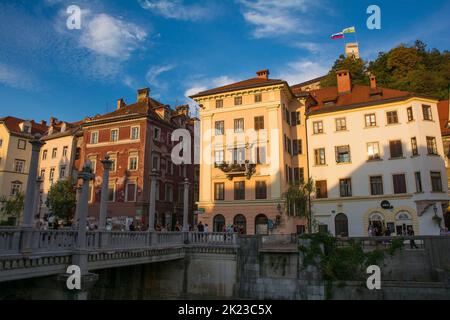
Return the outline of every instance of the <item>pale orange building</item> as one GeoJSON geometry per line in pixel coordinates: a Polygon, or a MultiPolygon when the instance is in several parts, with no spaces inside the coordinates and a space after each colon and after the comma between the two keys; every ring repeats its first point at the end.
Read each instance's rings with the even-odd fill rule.
{"type": "Polygon", "coordinates": [[[199,213],[198,220],[209,226],[209,231],[223,231],[224,226],[235,225],[240,232],[248,234],[261,233],[288,233],[303,232],[306,224],[305,219],[291,217],[285,214],[283,195],[290,183],[294,184],[308,178],[306,150],[305,112],[302,93],[295,95],[285,80],[270,79],[268,70],[257,71],[257,77],[201,92],[190,97],[200,105],[201,140],[200,147],[201,160],[200,167],[200,178],[199,213]]]}

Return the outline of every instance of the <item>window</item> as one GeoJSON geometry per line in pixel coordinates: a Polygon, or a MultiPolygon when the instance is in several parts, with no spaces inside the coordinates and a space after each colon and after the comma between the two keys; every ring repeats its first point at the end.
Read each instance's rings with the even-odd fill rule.
{"type": "Polygon", "coordinates": [[[0,149],[2,147],[3,143],[3,139],[0,139],[0,149]]]}
{"type": "Polygon", "coordinates": [[[224,151],[222,150],[215,150],[214,158],[214,162],[216,167],[223,163],[224,161],[224,151]]]}
{"type": "Polygon", "coordinates": [[[161,132],[160,128],[156,127],[154,127],[153,134],[153,139],[156,141],[160,141],[160,136],[161,132]]]}
{"type": "Polygon", "coordinates": [[[379,144],[378,142],[371,142],[367,143],[367,148],[368,160],[376,160],[380,159],[379,144]]]}
{"type": "Polygon", "coordinates": [[[442,192],[443,190],[442,184],[441,173],[439,172],[432,172],[430,173],[431,177],[432,192],[442,192]]]}
{"type": "Polygon", "coordinates": [[[255,94],[254,97],[254,101],[255,103],[262,102],[262,94],[258,93],[260,94],[255,94]]]}
{"type": "Polygon", "coordinates": [[[294,168],[294,183],[297,185],[304,183],[304,168],[294,168]]]}
{"type": "Polygon", "coordinates": [[[319,148],[321,149],[315,149],[314,151],[315,161],[315,165],[324,165],[326,164],[325,153],[325,149],[323,148],[319,148]]]}
{"type": "Polygon", "coordinates": [[[62,155],[63,157],[67,157],[68,151],[68,147],[66,146],[63,147],[63,151],[62,155]]]}
{"type": "Polygon", "coordinates": [[[293,126],[300,125],[301,123],[300,112],[294,111],[296,112],[291,112],[291,126],[293,126]]]}
{"type": "Polygon", "coordinates": [[[52,151],[52,158],[56,158],[57,154],[57,148],[53,148],[52,151]]]}
{"type": "Polygon", "coordinates": [[[414,120],[413,114],[413,110],[412,107],[408,107],[407,110],[407,114],[408,120],[409,122],[414,120]]]}
{"type": "Polygon", "coordinates": [[[118,129],[114,129],[110,131],[110,141],[113,142],[119,141],[118,140],[119,135],[119,131],[118,129]]]}
{"type": "Polygon", "coordinates": [[[242,118],[238,118],[240,119],[234,119],[234,131],[235,133],[239,133],[244,132],[244,119],[242,118]]]}
{"type": "Polygon", "coordinates": [[[25,161],[23,160],[18,160],[16,159],[14,163],[14,171],[18,173],[23,173],[25,168],[25,161]]]}
{"type": "Polygon", "coordinates": [[[258,116],[254,118],[254,126],[255,130],[260,130],[264,129],[264,117],[262,116],[258,116]]]}
{"type": "Polygon", "coordinates": [[[368,127],[372,127],[376,126],[376,116],[373,112],[372,114],[366,114],[365,117],[365,126],[368,127]]]}
{"type": "Polygon", "coordinates": [[[47,150],[43,150],[42,159],[42,160],[46,160],[47,156],[47,150]]]}
{"type": "Polygon", "coordinates": [[[50,169],[49,177],[49,181],[53,181],[54,177],[55,169],[53,168],[50,169]]]}
{"type": "Polygon", "coordinates": [[[59,178],[63,178],[66,177],[66,166],[60,166],[59,178]]]}
{"type": "Polygon", "coordinates": [[[138,156],[136,154],[132,154],[129,156],[128,165],[128,170],[131,171],[136,171],[138,168],[138,156]]]}
{"type": "Polygon", "coordinates": [[[166,184],[165,187],[165,201],[172,202],[173,200],[173,187],[170,185],[166,184]]]}
{"type": "Polygon", "coordinates": [[[351,179],[341,179],[339,180],[340,192],[340,196],[343,197],[348,197],[352,196],[351,179]]]}
{"type": "Polygon", "coordinates": [[[336,127],[336,131],[343,131],[347,130],[346,123],[346,118],[337,118],[336,120],[335,118],[336,127]]]}
{"type": "Polygon", "coordinates": [[[393,177],[394,193],[397,194],[406,193],[406,179],[405,174],[394,174],[393,177]]]}
{"type": "Polygon", "coordinates": [[[172,161],[168,160],[167,163],[167,173],[171,175],[173,175],[173,165],[172,161]]]}
{"type": "Polygon", "coordinates": [[[45,171],[47,170],[43,169],[42,169],[40,173],[40,179],[44,180],[45,178],[45,171]]]}
{"type": "Polygon", "coordinates": [[[431,106],[427,105],[422,105],[423,119],[426,120],[431,120],[429,121],[433,120],[432,117],[432,115],[431,106]]]}
{"type": "Polygon", "coordinates": [[[383,195],[383,187],[382,176],[371,176],[370,179],[370,181],[371,195],[383,195]]]}
{"type": "Polygon", "coordinates": [[[399,158],[403,157],[403,153],[401,140],[395,140],[389,142],[391,158],[399,158]]]}
{"type": "Polygon", "coordinates": [[[22,139],[18,139],[18,149],[25,150],[26,150],[26,141],[22,139]]]}
{"type": "Polygon", "coordinates": [[[159,171],[160,169],[160,156],[157,154],[153,154],[152,159],[152,169],[155,169],[159,171]]]}
{"type": "Polygon", "coordinates": [[[234,200],[245,200],[245,181],[236,181],[238,182],[234,182],[234,200]]]}
{"type": "Polygon", "coordinates": [[[126,188],[126,202],[135,202],[136,200],[136,183],[132,182],[134,183],[127,183],[126,188]]]}
{"type": "Polygon", "coordinates": [[[224,121],[216,121],[215,124],[215,134],[216,136],[221,135],[225,134],[224,133],[224,121]]]}
{"type": "Polygon", "coordinates": [[[111,167],[110,171],[113,172],[115,172],[117,167],[116,168],[117,159],[115,157],[111,157],[109,160],[111,161],[111,167]]]}
{"type": "Polygon", "coordinates": [[[91,163],[92,172],[95,173],[96,171],[96,164],[97,162],[95,157],[91,157],[90,159],[89,157],[89,160],[91,163]]]}
{"type": "Polygon", "coordinates": [[[131,137],[129,137],[133,140],[135,140],[139,139],[139,135],[140,127],[131,127],[131,137]]]}
{"type": "Polygon", "coordinates": [[[260,146],[256,147],[256,163],[259,164],[265,164],[266,162],[266,147],[264,146],[260,146]]]}
{"type": "Polygon", "coordinates": [[[223,101],[222,99],[218,99],[218,101],[217,99],[215,103],[216,107],[217,108],[222,108],[223,106],[223,101]]]}
{"type": "Polygon", "coordinates": [[[293,155],[297,155],[302,154],[302,140],[300,139],[295,139],[297,140],[293,140],[293,155]]]}
{"type": "Polygon", "coordinates": [[[97,131],[95,132],[91,132],[90,143],[93,144],[97,144],[98,142],[98,133],[97,131]]]}
{"type": "Polygon", "coordinates": [[[22,183],[18,181],[15,181],[11,183],[10,195],[13,196],[14,196],[20,193],[21,191],[22,183]]]}
{"type": "Polygon", "coordinates": [[[327,198],[327,181],[325,180],[318,180],[315,182],[316,192],[316,198],[327,198]]]}
{"type": "Polygon", "coordinates": [[[234,148],[233,151],[233,163],[238,164],[243,164],[245,161],[245,148],[241,147],[242,148],[234,148]]]}
{"type": "Polygon", "coordinates": [[[420,170],[419,172],[415,172],[415,180],[416,188],[416,192],[419,193],[423,192],[421,176],[420,170]]]}
{"type": "Polygon", "coordinates": [[[417,140],[416,137],[412,137],[411,139],[411,143],[412,155],[415,156],[419,155],[418,150],[417,140]]]}
{"type": "Polygon", "coordinates": [[[350,149],[349,145],[345,145],[347,146],[339,146],[335,147],[336,157],[336,162],[339,163],[349,163],[350,161],[350,149]]]}
{"type": "Polygon", "coordinates": [[[266,199],[267,197],[267,189],[266,182],[264,181],[256,181],[255,190],[255,199],[266,199]]]}
{"type": "Polygon", "coordinates": [[[328,232],[328,225],[326,224],[319,224],[318,227],[318,232],[322,234],[327,234],[328,232]]]}
{"type": "Polygon", "coordinates": [[[292,155],[292,143],[290,139],[288,137],[286,142],[287,148],[287,150],[288,154],[292,155]]]}
{"type": "Polygon", "coordinates": [[[214,199],[217,200],[224,200],[224,183],[214,183],[214,199]]]}
{"type": "Polygon", "coordinates": [[[323,122],[321,121],[317,121],[313,122],[313,132],[314,134],[318,134],[323,133],[323,122]]]}
{"type": "Polygon", "coordinates": [[[285,120],[289,125],[291,123],[290,119],[290,115],[289,110],[285,107],[284,106],[285,120]]]}
{"type": "Polygon", "coordinates": [[[234,100],[234,105],[242,105],[242,98],[240,95],[239,97],[235,97],[234,100]]]}
{"type": "Polygon", "coordinates": [[[427,151],[429,155],[436,155],[438,154],[437,149],[436,141],[435,137],[426,137],[427,145],[427,151]]]}
{"type": "Polygon", "coordinates": [[[115,184],[109,184],[108,187],[108,202],[114,202],[115,200],[115,188],[116,188],[115,184]]]}
{"type": "Polygon", "coordinates": [[[397,111],[390,111],[386,113],[387,117],[387,124],[397,124],[398,122],[398,116],[397,111]]]}

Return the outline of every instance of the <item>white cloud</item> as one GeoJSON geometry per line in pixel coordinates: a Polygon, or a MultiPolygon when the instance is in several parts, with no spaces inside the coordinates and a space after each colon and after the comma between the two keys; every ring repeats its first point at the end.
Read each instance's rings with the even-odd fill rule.
{"type": "Polygon", "coordinates": [[[298,42],[293,44],[294,47],[307,50],[312,53],[316,53],[320,52],[320,47],[317,43],[309,42],[298,42]]]}
{"type": "Polygon", "coordinates": [[[205,6],[197,5],[187,5],[181,0],[138,0],[141,7],[145,9],[153,12],[166,18],[179,20],[192,21],[196,21],[202,19],[208,18],[211,14],[211,9],[205,6]]]}
{"type": "Polygon", "coordinates": [[[152,86],[154,86],[161,89],[165,89],[168,85],[166,83],[162,82],[158,79],[158,76],[175,68],[176,66],[172,64],[168,64],[170,65],[164,65],[151,67],[148,71],[146,75],[146,81],[152,86]]]}
{"type": "Polygon", "coordinates": [[[84,47],[89,49],[98,54],[103,55],[121,60],[127,60],[132,52],[138,48],[139,44],[145,40],[147,33],[140,27],[132,23],[127,23],[104,13],[101,13],[92,17],[87,23],[85,22],[82,28],[82,34],[80,38],[80,44],[84,47]]]}
{"type": "Polygon", "coordinates": [[[282,79],[286,81],[291,85],[297,84],[318,77],[325,75],[330,69],[324,65],[320,63],[307,60],[301,60],[289,63],[280,73],[276,78],[282,79]]]}
{"type": "Polygon", "coordinates": [[[298,0],[236,0],[242,5],[244,18],[247,22],[255,27],[252,34],[256,38],[262,38],[288,34],[307,34],[312,32],[311,24],[308,15],[310,10],[317,5],[318,1],[298,0]]]}
{"type": "Polygon", "coordinates": [[[37,89],[35,82],[30,76],[28,72],[25,72],[21,70],[13,68],[7,65],[0,63],[0,83],[10,87],[24,89],[37,89]]]}

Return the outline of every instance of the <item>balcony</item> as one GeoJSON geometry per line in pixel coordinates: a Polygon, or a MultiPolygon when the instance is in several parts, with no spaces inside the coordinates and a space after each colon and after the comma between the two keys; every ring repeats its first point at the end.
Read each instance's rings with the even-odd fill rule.
{"type": "Polygon", "coordinates": [[[235,177],[244,176],[248,179],[250,179],[255,172],[256,170],[256,164],[250,164],[249,160],[245,160],[245,162],[243,163],[230,163],[224,162],[217,166],[221,171],[225,173],[228,179],[231,180],[235,177]]]}

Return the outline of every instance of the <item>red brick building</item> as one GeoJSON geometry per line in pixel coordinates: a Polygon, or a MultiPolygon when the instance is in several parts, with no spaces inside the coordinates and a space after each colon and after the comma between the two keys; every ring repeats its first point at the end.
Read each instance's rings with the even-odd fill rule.
{"type": "Polygon", "coordinates": [[[113,162],[109,182],[107,219],[114,225],[127,224],[133,219],[137,225],[147,225],[150,193],[150,174],[153,168],[157,169],[159,173],[156,192],[156,224],[174,226],[177,220],[182,222],[183,208],[183,196],[181,183],[186,176],[190,181],[189,221],[193,222],[194,205],[198,195],[198,171],[193,164],[183,166],[173,164],[171,158],[172,147],[178,142],[171,142],[171,134],[175,129],[184,128],[190,131],[192,141],[191,145],[193,150],[194,124],[196,119],[189,117],[189,106],[180,106],[173,110],[168,106],[153,99],[149,96],[150,90],[147,88],[138,90],[137,102],[128,105],[120,98],[117,103],[117,109],[112,112],[85,119],[83,126],[83,137],[79,140],[80,154],[83,163],[90,159],[96,178],[91,184],[90,195],[89,216],[91,220],[97,220],[100,206],[103,166],[101,162],[107,154],[113,162]]]}

